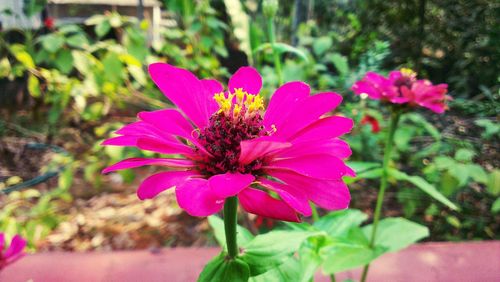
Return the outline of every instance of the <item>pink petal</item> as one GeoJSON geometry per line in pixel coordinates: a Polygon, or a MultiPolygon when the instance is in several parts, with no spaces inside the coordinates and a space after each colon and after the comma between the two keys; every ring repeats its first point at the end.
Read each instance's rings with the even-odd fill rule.
{"type": "Polygon", "coordinates": [[[21,236],[17,235],[15,235],[12,240],[8,249],[7,249],[3,255],[7,259],[21,254],[21,253],[26,246],[27,245],[27,241],[22,238],[21,236]]]}
{"type": "Polygon", "coordinates": [[[206,110],[209,115],[211,115],[217,111],[218,109],[218,105],[214,101],[214,97],[213,99],[214,94],[223,92],[224,88],[221,83],[214,79],[202,79],[200,81],[205,92],[206,92],[206,97],[210,100],[206,102],[206,110]]]}
{"type": "Polygon", "coordinates": [[[5,244],[5,238],[4,233],[0,232],[0,255],[3,252],[5,244]]]}
{"type": "Polygon", "coordinates": [[[215,196],[221,199],[237,195],[240,191],[248,187],[255,180],[254,176],[250,174],[232,173],[228,172],[228,173],[216,175],[213,176],[208,179],[210,188],[211,188],[215,196]]]}
{"type": "Polygon", "coordinates": [[[306,126],[316,121],[324,114],[331,111],[339,105],[343,97],[335,93],[323,93],[308,97],[299,104],[296,107],[281,126],[276,125],[277,129],[275,136],[286,138],[294,134],[306,126]]]}
{"type": "Polygon", "coordinates": [[[270,175],[281,180],[291,186],[297,189],[301,189],[306,193],[308,198],[320,207],[330,210],[336,210],[348,208],[350,201],[350,193],[347,186],[342,180],[324,180],[309,178],[293,172],[283,171],[275,171],[270,175]]]}
{"type": "Polygon", "coordinates": [[[348,158],[352,153],[352,152],[349,146],[345,141],[337,139],[333,139],[318,143],[316,142],[308,142],[294,143],[292,147],[281,151],[276,154],[276,158],[289,158],[298,157],[306,155],[322,155],[322,154],[334,156],[341,159],[348,158]]]}
{"type": "Polygon", "coordinates": [[[290,114],[297,104],[299,104],[301,100],[309,96],[310,92],[309,86],[302,82],[296,81],[286,83],[277,89],[272,96],[264,116],[264,125],[268,130],[272,129],[272,125],[279,127],[285,122],[289,114],[290,114]]]}
{"type": "Polygon", "coordinates": [[[301,190],[289,185],[277,182],[261,178],[263,179],[259,179],[260,183],[265,187],[277,193],[283,201],[287,203],[291,207],[297,211],[305,216],[311,216],[312,210],[309,204],[309,201],[306,194],[301,190]]]}
{"type": "Polygon", "coordinates": [[[163,154],[182,154],[185,156],[195,156],[193,148],[187,146],[181,143],[166,142],[157,139],[143,138],[138,138],[137,143],[137,147],[143,150],[151,151],[163,154]]]}
{"type": "Polygon", "coordinates": [[[366,94],[372,99],[380,99],[381,97],[381,92],[370,83],[365,81],[358,81],[351,88],[354,93],[358,95],[362,94],[366,94]]]}
{"type": "Polygon", "coordinates": [[[164,132],[168,134],[176,135],[185,138],[189,140],[193,139],[192,134],[193,130],[194,130],[190,123],[183,117],[181,113],[176,110],[172,109],[165,109],[149,112],[141,112],[137,115],[140,119],[154,126],[164,132]]]}
{"type": "Polygon", "coordinates": [[[138,167],[148,165],[154,165],[171,167],[182,168],[190,168],[194,166],[194,164],[192,161],[183,159],[176,159],[154,158],[129,158],[116,163],[104,169],[102,172],[103,174],[119,170],[138,167]]]}
{"type": "Polygon", "coordinates": [[[252,188],[247,188],[239,193],[238,197],[242,206],[247,212],[269,218],[293,222],[299,222],[300,220],[297,215],[295,211],[289,205],[282,201],[277,199],[273,198],[263,191],[252,188]]]}
{"type": "Polygon", "coordinates": [[[138,137],[136,136],[119,136],[111,138],[105,140],[100,144],[102,145],[115,146],[135,146],[137,145],[138,137]]]}
{"type": "Polygon", "coordinates": [[[294,143],[303,142],[311,142],[320,140],[336,138],[346,133],[350,132],[354,124],[352,119],[344,117],[338,116],[331,116],[318,120],[300,131],[290,138],[294,143]]]}
{"type": "Polygon", "coordinates": [[[262,86],[262,79],[260,75],[257,70],[252,67],[241,67],[233,74],[229,81],[228,85],[228,89],[232,94],[234,91],[234,89],[241,88],[245,91],[251,94],[259,94],[262,86]]]}
{"type": "Polygon", "coordinates": [[[188,179],[192,177],[199,176],[199,173],[192,171],[167,171],[152,175],[147,178],[142,182],[137,191],[137,194],[140,200],[151,199],[160,193],[172,187],[180,184],[184,182],[188,179]]]}
{"type": "Polygon", "coordinates": [[[203,85],[198,78],[190,72],[184,69],[177,68],[168,64],[162,63],[156,63],[149,65],[149,72],[154,82],[165,95],[171,101],[188,116],[191,121],[201,128],[205,127],[211,114],[207,109],[212,107],[207,105],[207,103],[216,103],[212,98],[215,93],[210,93],[210,89],[204,90],[203,85]]]}
{"type": "Polygon", "coordinates": [[[268,166],[265,166],[264,169],[273,171],[276,170],[290,170],[309,177],[323,179],[340,179],[345,175],[349,173],[349,171],[343,161],[336,157],[328,155],[307,155],[294,158],[271,161],[268,166]]]}
{"type": "Polygon", "coordinates": [[[290,147],[292,143],[273,141],[275,140],[268,136],[265,136],[254,139],[242,141],[240,144],[241,146],[241,153],[238,161],[242,164],[248,164],[255,160],[275,151],[290,147]]]}
{"type": "Polygon", "coordinates": [[[176,140],[172,135],[166,133],[152,125],[146,122],[142,121],[138,121],[126,125],[115,132],[120,135],[141,136],[146,136],[150,137],[171,140],[176,140]]]}
{"type": "Polygon", "coordinates": [[[183,183],[176,186],[176,195],[179,206],[192,216],[208,216],[218,212],[221,210],[224,204],[224,200],[216,197],[209,185],[208,180],[199,178],[193,178],[187,180],[183,183]]]}

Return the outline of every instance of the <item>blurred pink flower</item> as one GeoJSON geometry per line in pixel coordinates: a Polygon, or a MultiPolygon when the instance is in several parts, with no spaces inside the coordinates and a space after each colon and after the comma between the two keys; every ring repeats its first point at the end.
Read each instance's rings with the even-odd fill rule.
{"type": "Polygon", "coordinates": [[[443,113],[447,108],[446,102],[452,98],[447,95],[447,84],[443,84],[433,85],[429,80],[416,80],[416,73],[409,69],[404,68],[399,71],[392,71],[387,78],[379,74],[372,72],[368,72],[362,80],[356,82],[351,88],[357,95],[365,94],[372,99],[386,101],[397,104],[408,104],[411,106],[418,105],[429,109],[437,113],[443,113]]]}
{"type": "Polygon", "coordinates": [[[121,135],[104,141],[102,145],[130,146],[167,155],[177,154],[180,158],[132,158],[121,161],[105,169],[102,173],[147,165],[158,165],[169,169],[144,179],[136,194],[141,199],[149,199],[174,186],[178,204],[192,216],[206,216],[220,212],[227,197],[237,196],[242,206],[247,212],[270,218],[289,221],[300,221],[297,213],[307,216],[311,215],[310,200],[321,207],[332,210],[347,208],[350,201],[350,192],[341,177],[355,173],[341,160],[350,156],[351,152],[348,144],[337,138],[351,130],[353,123],[351,119],[339,116],[321,117],[341,104],[342,97],[335,93],[326,92],[311,96],[309,86],[302,82],[288,82],[276,90],[265,113],[263,97],[259,96],[263,79],[253,67],[241,67],[231,78],[226,92],[220,83],[212,79],[198,79],[191,72],[163,63],[156,63],[149,66],[150,75],[158,87],[178,108],[138,113],[139,121],[127,125],[115,132],[121,135]]]}
{"type": "Polygon", "coordinates": [[[4,233],[0,232],[0,271],[8,265],[11,264],[23,256],[25,255],[23,251],[26,246],[27,242],[23,238],[16,234],[11,241],[9,246],[10,247],[6,248],[5,243],[5,238],[4,233]]]}

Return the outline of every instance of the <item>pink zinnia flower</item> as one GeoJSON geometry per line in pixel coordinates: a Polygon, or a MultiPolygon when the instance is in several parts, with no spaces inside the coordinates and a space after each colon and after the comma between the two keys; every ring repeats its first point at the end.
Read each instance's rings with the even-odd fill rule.
{"type": "Polygon", "coordinates": [[[352,86],[352,90],[358,95],[365,94],[372,99],[381,100],[397,104],[408,104],[411,106],[418,105],[429,109],[437,113],[443,113],[447,108],[446,102],[452,98],[447,95],[447,84],[443,84],[433,85],[429,80],[416,80],[416,73],[410,69],[404,68],[399,71],[392,71],[387,78],[379,74],[372,72],[368,72],[362,80],[358,81],[352,86]]]}
{"type": "Polygon", "coordinates": [[[0,271],[8,265],[11,264],[23,256],[25,255],[23,251],[26,246],[27,242],[23,238],[16,234],[12,239],[10,244],[8,248],[5,247],[5,238],[4,233],[0,232],[0,271]]]}
{"type": "Polygon", "coordinates": [[[147,165],[161,165],[168,170],[150,176],[143,181],[137,192],[139,199],[149,199],[174,186],[178,204],[192,216],[207,216],[221,211],[227,197],[237,196],[242,206],[247,212],[271,218],[289,221],[300,221],[297,213],[307,216],[311,215],[310,200],[321,207],[332,210],[347,208],[350,201],[350,194],[341,177],[355,173],[341,160],[351,155],[349,144],[337,138],[350,131],[353,125],[352,119],[338,116],[321,117],[341,104],[342,97],[334,93],[322,93],[310,96],[310,86],[301,82],[288,82],[276,90],[265,113],[263,98],[259,95],[262,85],[262,78],[256,70],[250,67],[241,67],[231,78],[226,93],[221,83],[211,79],[200,80],[188,71],[162,63],[156,63],[149,66],[149,73],[160,90],[179,108],[138,113],[138,121],[127,125],[115,132],[121,136],[105,140],[102,145],[130,146],[167,155],[177,154],[180,158],[133,158],[124,160],[105,169],[103,173],[147,165]]]}

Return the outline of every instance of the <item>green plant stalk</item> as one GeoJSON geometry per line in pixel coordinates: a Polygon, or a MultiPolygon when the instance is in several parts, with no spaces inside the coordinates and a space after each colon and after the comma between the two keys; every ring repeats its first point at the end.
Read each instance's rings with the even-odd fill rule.
{"type": "Polygon", "coordinates": [[[274,62],[275,69],[278,76],[278,81],[280,86],[281,85],[283,84],[283,77],[281,65],[280,58],[278,51],[275,46],[276,42],[275,31],[274,19],[270,17],[267,21],[269,40],[270,41],[273,54],[274,62]]]}
{"type": "MultiPolygon", "coordinates": [[[[377,198],[376,206],[374,214],[374,218],[372,231],[370,241],[370,247],[373,248],[375,243],[378,224],[380,219],[382,206],[384,197],[385,191],[388,185],[388,173],[389,165],[391,158],[392,150],[393,146],[394,136],[400,117],[400,112],[398,109],[392,108],[388,136],[387,134],[384,152],[384,157],[382,167],[382,171],[380,187],[377,198]]],[[[362,273],[361,282],[365,282],[368,272],[370,264],[367,264],[364,268],[362,273]]]]}
{"type": "Polygon", "coordinates": [[[224,223],[226,242],[228,253],[229,258],[232,259],[236,258],[239,252],[238,250],[236,233],[237,231],[237,212],[238,200],[236,196],[234,196],[226,199],[224,206],[224,223]]]}

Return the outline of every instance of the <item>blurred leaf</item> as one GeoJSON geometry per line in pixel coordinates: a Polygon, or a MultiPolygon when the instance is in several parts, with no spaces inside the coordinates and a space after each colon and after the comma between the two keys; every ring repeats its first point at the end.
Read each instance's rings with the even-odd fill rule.
{"type": "Polygon", "coordinates": [[[492,195],[496,196],[500,195],[500,170],[496,169],[494,169],[489,175],[489,179],[487,187],[489,193],[493,194],[492,195]]]}
{"type": "Polygon", "coordinates": [[[257,53],[264,51],[271,50],[273,46],[277,51],[280,54],[287,53],[291,53],[296,55],[301,59],[306,62],[309,60],[307,56],[304,52],[299,49],[290,45],[283,43],[276,43],[273,45],[271,43],[263,43],[252,52],[257,53]]]}
{"type": "Polygon", "coordinates": [[[88,45],[88,41],[84,34],[79,33],[69,37],[66,39],[66,43],[71,46],[77,48],[83,48],[87,46],[88,45]]]}
{"type": "Polygon", "coordinates": [[[32,74],[31,73],[28,77],[28,90],[31,96],[37,98],[35,97],[40,97],[40,92],[41,94],[40,88],[40,84],[38,78],[32,74]]]}
{"type": "Polygon", "coordinates": [[[459,219],[455,216],[447,216],[446,219],[447,222],[451,225],[456,228],[460,228],[461,227],[461,223],[459,219]]]}
{"type": "Polygon", "coordinates": [[[491,212],[495,214],[500,212],[500,198],[497,198],[494,202],[491,208],[491,212]]]}
{"type": "Polygon", "coordinates": [[[331,61],[340,74],[340,75],[344,76],[348,74],[349,72],[349,68],[348,61],[346,57],[341,55],[337,53],[333,53],[329,57],[331,61]]]}
{"type": "MultiPolygon", "coordinates": [[[[208,217],[208,221],[210,225],[214,231],[214,235],[216,239],[220,246],[226,247],[226,241],[225,236],[224,223],[222,219],[214,215],[208,217]]],[[[255,237],[248,230],[241,226],[237,224],[237,239],[238,245],[245,245],[255,237]]]]}
{"type": "Polygon", "coordinates": [[[13,44],[10,49],[15,58],[25,67],[29,69],[31,69],[35,68],[35,64],[31,55],[27,52],[26,51],[24,46],[19,44],[13,44]]]}
{"type": "MultiPolygon", "coordinates": [[[[403,218],[387,218],[380,221],[377,229],[377,233],[375,242],[375,246],[384,247],[386,252],[394,252],[402,249],[420,240],[429,236],[429,232],[428,228],[419,224],[415,223],[403,218]]],[[[371,237],[373,225],[371,223],[370,225],[363,227],[363,232],[367,237],[371,237]]]]}
{"type": "Polygon", "coordinates": [[[55,63],[56,66],[62,73],[67,74],[73,69],[73,57],[71,51],[67,49],[62,49],[64,50],[60,50],[57,54],[57,57],[54,63],[55,63]]]}
{"type": "Polygon", "coordinates": [[[95,31],[96,35],[100,38],[107,34],[111,29],[111,25],[110,25],[109,21],[105,20],[101,21],[95,26],[95,31]]]}
{"type": "Polygon", "coordinates": [[[241,257],[250,267],[251,276],[255,276],[264,273],[269,270],[278,266],[287,260],[288,256],[298,250],[303,241],[309,237],[318,235],[322,233],[316,232],[288,231],[273,231],[268,233],[257,236],[247,244],[242,245],[244,252],[241,257]]]}
{"type": "Polygon", "coordinates": [[[51,53],[55,53],[56,52],[63,46],[64,42],[65,41],[63,36],[59,34],[55,33],[51,34],[50,34],[40,37],[41,44],[44,49],[51,53]]]}
{"type": "Polygon", "coordinates": [[[320,37],[314,40],[313,45],[313,50],[316,55],[319,56],[323,55],[328,49],[332,47],[333,42],[331,37],[325,36],[321,37],[320,37]]]}
{"type": "Polygon", "coordinates": [[[460,149],[456,151],[454,158],[459,161],[466,162],[471,162],[474,156],[475,156],[475,152],[471,150],[463,148],[460,148],[460,149]]]}
{"type": "Polygon", "coordinates": [[[480,183],[487,184],[488,182],[488,176],[486,172],[480,165],[474,164],[468,164],[467,167],[469,176],[472,177],[473,180],[480,183]]]}
{"type": "Polygon", "coordinates": [[[360,229],[356,227],[350,230],[350,235],[345,239],[339,240],[335,240],[329,245],[320,250],[320,255],[323,259],[322,269],[325,274],[331,274],[340,272],[363,266],[371,262],[385,252],[384,248],[376,245],[375,248],[370,248],[369,243],[367,238],[360,229]]]}
{"type": "Polygon", "coordinates": [[[356,227],[360,225],[367,219],[367,215],[362,212],[358,210],[352,209],[347,209],[345,210],[332,212],[322,217],[316,222],[312,225],[315,227],[326,232],[331,236],[337,237],[340,236],[345,236],[352,227],[356,227]]]}
{"type": "Polygon", "coordinates": [[[47,3],[47,0],[22,0],[23,3],[22,8],[24,14],[28,17],[30,17],[42,11],[47,3]]]}
{"type": "Polygon", "coordinates": [[[348,161],[346,164],[353,169],[356,173],[360,173],[370,169],[376,168],[381,166],[381,164],[376,162],[364,162],[348,161]]]}
{"type": "Polygon", "coordinates": [[[230,260],[226,259],[224,253],[222,253],[216,257],[209,262],[204,268],[199,277],[197,281],[200,282],[230,281],[241,282],[247,282],[249,278],[249,268],[247,264],[242,260],[238,258],[230,260]]]}
{"type": "Polygon", "coordinates": [[[419,176],[410,176],[403,172],[399,171],[395,169],[389,169],[389,174],[396,179],[401,180],[407,181],[413,184],[420,189],[438,201],[447,206],[453,210],[459,210],[459,208],[453,203],[443,195],[432,185],[419,176]]]}

